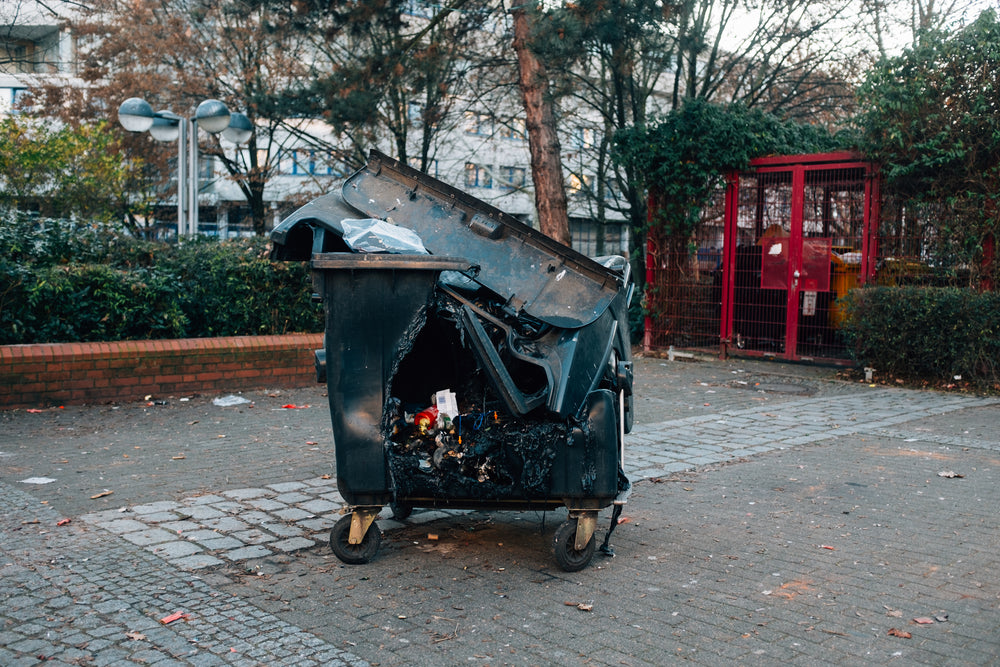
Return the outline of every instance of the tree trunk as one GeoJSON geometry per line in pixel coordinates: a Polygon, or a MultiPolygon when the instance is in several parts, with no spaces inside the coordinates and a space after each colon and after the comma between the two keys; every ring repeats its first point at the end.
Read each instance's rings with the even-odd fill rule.
{"type": "Polygon", "coordinates": [[[514,30],[513,47],[518,58],[519,70],[519,84],[525,111],[536,206],[540,231],[555,240],[568,246],[572,243],[569,231],[567,202],[562,171],[560,143],[556,131],[556,123],[549,95],[549,81],[544,64],[540,62],[530,47],[530,25],[526,10],[520,7],[512,11],[514,30]]]}

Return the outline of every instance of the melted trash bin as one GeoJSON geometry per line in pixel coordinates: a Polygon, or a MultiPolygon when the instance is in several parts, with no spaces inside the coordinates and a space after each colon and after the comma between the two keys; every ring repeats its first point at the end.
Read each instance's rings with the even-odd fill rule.
{"type": "Polygon", "coordinates": [[[331,548],[344,563],[368,563],[380,548],[381,532],[374,520],[386,504],[402,519],[415,507],[518,510],[568,509],[569,519],[556,530],[553,546],[557,562],[566,572],[586,568],[594,553],[598,511],[613,504],[612,520],[601,550],[611,554],[609,539],[631,487],[622,467],[624,434],[632,428],[632,370],[627,311],[633,288],[625,258],[594,261],[552,240],[498,210],[373,150],[365,167],[347,179],[340,189],[302,206],[272,231],[275,259],[311,261],[315,289],[324,303],[326,318],[325,349],[317,352],[317,370],[327,384],[335,444],[338,489],[351,508],[330,533],[331,548]]]}

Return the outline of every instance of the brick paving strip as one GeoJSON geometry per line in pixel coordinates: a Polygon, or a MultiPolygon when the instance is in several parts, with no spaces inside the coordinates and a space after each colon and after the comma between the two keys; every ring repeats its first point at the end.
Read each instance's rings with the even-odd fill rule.
{"type": "MultiPolygon", "coordinates": [[[[626,438],[627,471],[633,482],[726,462],[766,452],[861,433],[888,435],[895,424],[958,410],[1000,404],[996,399],[944,395],[898,390],[881,390],[857,395],[790,400],[777,405],[730,410],[638,426],[626,438]]],[[[81,519],[113,533],[184,570],[195,570],[231,562],[241,562],[310,548],[325,540],[344,503],[332,479],[323,477],[220,492],[174,501],[162,501],[82,515],[81,519]]],[[[416,514],[413,520],[423,522],[460,512],[448,511],[416,514]]],[[[936,438],[944,444],[975,446],[975,442],[953,438],[936,438]]],[[[403,525],[384,516],[378,524],[386,531],[403,525]]],[[[919,434],[925,442],[933,436],[919,434]]]]}
{"type": "MultiPolygon", "coordinates": [[[[161,558],[172,560],[169,552],[137,547],[139,536],[165,530],[144,525],[142,530],[113,535],[121,523],[96,532],[92,525],[73,522],[58,527],[59,515],[29,495],[0,483],[0,529],[3,535],[3,556],[0,566],[0,663],[6,667],[39,664],[116,665],[120,664],[223,665],[305,665],[362,666],[366,662],[237,597],[217,591],[200,578],[176,569],[163,567],[161,558]],[[160,620],[180,612],[187,615],[167,624],[160,620]]],[[[181,549],[172,555],[183,559],[181,549]]]]}

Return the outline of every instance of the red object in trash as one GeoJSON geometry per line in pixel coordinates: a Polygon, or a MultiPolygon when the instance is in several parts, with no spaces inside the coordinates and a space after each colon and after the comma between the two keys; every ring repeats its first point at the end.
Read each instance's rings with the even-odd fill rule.
{"type": "Polygon", "coordinates": [[[414,425],[422,429],[426,429],[431,427],[436,423],[439,413],[437,407],[432,406],[415,415],[414,420],[414,425]]]}

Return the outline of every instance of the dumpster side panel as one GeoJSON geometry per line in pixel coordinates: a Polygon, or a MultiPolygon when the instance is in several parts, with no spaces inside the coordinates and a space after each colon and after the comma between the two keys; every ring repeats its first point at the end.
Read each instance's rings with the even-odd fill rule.
{"type": "Polygon", "coordinates": [[[560,447],[552,471],[552,496],[564,498],[571,507],[575,500],[599,500],[602,507],[618,494],[619,447],[616,409],[614,396],[609,390],[597,390],[587,397],[587,418],[578,428],[574,429],[566,443],[560,447]]]}
{"type": "Polygon", "coordinates": [[[400,357],[422,326],[437,274],[433,271],[322,270],[326,318],[327,380],[336,452],[338,488],[347,502],[353,505],[382,505],[391,500],[389,476],[384,454],[384,440],[380,428],[385,400],[385,393],[400,357]]]}

